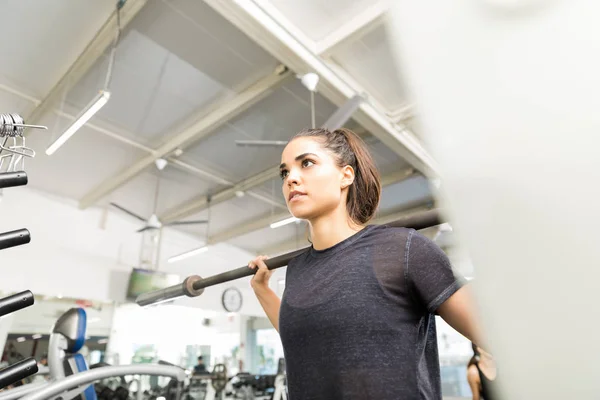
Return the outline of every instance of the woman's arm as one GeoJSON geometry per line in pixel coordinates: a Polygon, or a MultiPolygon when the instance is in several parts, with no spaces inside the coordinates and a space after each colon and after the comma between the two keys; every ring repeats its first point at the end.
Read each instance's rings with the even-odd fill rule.
{"type": "Polygon", "coordinates": [[[266,256],[259,256],[248,264],[249,268],[257,270],[251,281],[251,285],[260,303],[268,318],[276,330],[279,332],[279,313],[281,301],[274,291],[269,288],[269,280],[273,272],[269,270],[264,261],[269,258],[266,256]]]}
{"type": "Polygon", "coordinates": [[[280,300],[274,291],[269,288],[264,289],[255,289],[255,293],[260,303],[268,318],[272,324],[275,329],[279,332],[279,320],[280,300]]]}
{"type": "Polygon", "coordinates": [[[473,297],[471,293],[470,285],[467,284],[461,288],[448,298],[438,309],[438,314],[451,326],[457,331],[479,346],[485,349],[487,348],[484,341],[479,321],[477,317],[476,309],[473,297]]]}
{"type": "Polygon", "coordinates": [[[467,380],[471,389],[472,393],[472,400],[480,400],[480,379],[478,371],[476,365],[471,365],[467,371],[467,380]]]}

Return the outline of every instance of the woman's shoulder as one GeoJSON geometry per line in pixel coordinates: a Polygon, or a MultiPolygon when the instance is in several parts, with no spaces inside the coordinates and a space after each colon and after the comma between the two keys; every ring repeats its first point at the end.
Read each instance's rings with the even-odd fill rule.
{"type": "Polygon", "coordinates": [[[409,242],[410,248],[416,247],[429,249],[438,247],[433,240],[413,228],[397,227],[386,225],[372,225],[372,232],[374,236],[382,240],[394,240],[397,244],[399,240],[409,242]]]}
{"type": "Polygon", "coordinates": [[[479,372],[476,365],[474,363],[467,368],[467,379],[470,381],[478,382],[480,380],[479,373],[479,372]]]}
{"type": "Polygon", "coordinates": [[[407,240],[415,234],[419,233],[412,228],[396,227],[384,224],[373,224],[368,226],[370,230],[368,235],[379,240],[395,240],[402,239],[407,240]]]}

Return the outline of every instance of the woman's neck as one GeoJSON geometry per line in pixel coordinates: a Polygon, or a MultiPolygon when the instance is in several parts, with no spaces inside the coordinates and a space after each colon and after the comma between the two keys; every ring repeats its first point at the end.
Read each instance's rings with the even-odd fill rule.
{"type": "Polygon", "coordinates": [[[330,214],[310,221],[310,234],[314,250],[323,250],[331,247],[353,235],[365,227],[352,222],[349,218],[345,209],[341,210],[335,210],[330,214]]]}

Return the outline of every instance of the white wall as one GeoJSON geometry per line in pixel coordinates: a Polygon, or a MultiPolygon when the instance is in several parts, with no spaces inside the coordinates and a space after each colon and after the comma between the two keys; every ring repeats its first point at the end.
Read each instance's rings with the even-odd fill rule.
{"type": "Polygon", "coordinates": [[[188,345],[205,345],[211,347],[211,355],[210,366],[217,362],[223,362],[224,357],[230,357],[232,348],[240,345],[240,315],[231,315],[189,307],[173,305],[165,305],[143,308],[130,304],[118,307],[114,315],[112,330],[107,350],[111,362],[121,364],[130,364],[136,349],[143,345],[153,345],[156,350],[156,358],[180,365],[188,345]],[[206,327],[204,319],[210,319],[210,324],[206,327]],[[118,360],[113,357],[118,354],[118,360]]]}
{"type": "MultiPolygon", "coordinates": [[[[119,302],[125,301],[126,289],[131,268],[138,265],[140,236],[134,233],[139,227],[138,223],[116,211],[110,211],[105,229],[99,229],[103,210],[97,209],[80,210],[74,201],[58,197],[27,187],[4,189],[0,205],[1,232],[24,228],[30,229],[32,240],[30,244],[0,251],[0,264],[3,268],[0,283],[0,291],[11,292],[29,289],[37,295],[46,295],[119,302]]],[[[220,244],[213,247],[207,252],[174,264],[165,263],[168,257],[202,245],[201,239],[165,228],[160,269],[185,276],[192,274],[207,276],[245,265],[253,255],[228,244],[220,244]]],[[[223,290],[229,286],[238,286],[243,291],[244,303],[241,313],[252,315],[264,315],[249,285],[248,278],[206,289],[200,298],[182,300],[177,303],[217,311],[223,311],[220,298],[223,290]]]]}

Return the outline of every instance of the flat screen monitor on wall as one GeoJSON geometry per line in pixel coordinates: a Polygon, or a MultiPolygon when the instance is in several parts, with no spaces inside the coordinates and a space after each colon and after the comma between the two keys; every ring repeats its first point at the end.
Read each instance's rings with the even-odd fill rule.
{"type": "Polygon", "coordinates": [[[164,273],[164,272],[148,270],[139,268],[134,268],[131,273],[128,286],[127,295],[128,300],[134,301],[140,294],[156,290],[163,289],[170,286],[175,285],[181,282],[179,275],[164,273]]]}

